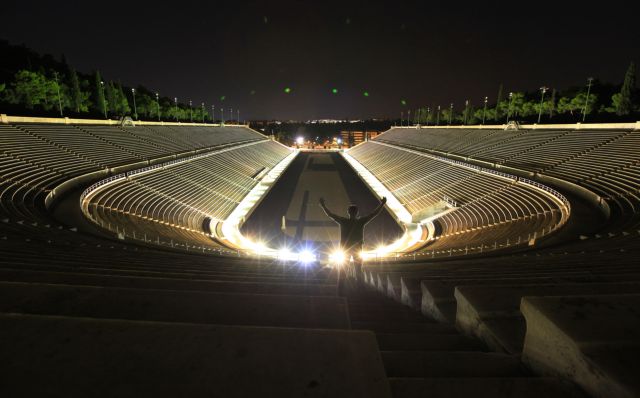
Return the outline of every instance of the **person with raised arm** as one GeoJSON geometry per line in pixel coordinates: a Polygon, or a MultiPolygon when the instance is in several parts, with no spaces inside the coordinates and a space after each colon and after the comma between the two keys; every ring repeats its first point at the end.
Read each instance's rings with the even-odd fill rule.
{"type": "Polygon", "coordinates": [[[327,207],[324,198],[320,198],[319,203],[325,214],[337,223],[340,227],[340,248],[344,253],[346,261],[349,262],[353,257],[354,267],[352,274],[358,282],[362,279],[362,265],[361,252],[363,248],[364,240],[364,227],[381,212],[388,200],[384,196],[374,211],[367,215],[362,217],[358,217],[358,207],[354,204],[349,205],[347,212],[349,217],[342,217],[330,211],[327,207]]]}

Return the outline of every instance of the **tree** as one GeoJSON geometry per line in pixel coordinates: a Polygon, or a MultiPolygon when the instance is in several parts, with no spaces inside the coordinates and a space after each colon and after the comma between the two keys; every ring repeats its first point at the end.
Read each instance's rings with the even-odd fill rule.
{"type": "Polygon", "coordinates": [[[557,91],[554,87],[552,90],[551,98],[549,106],[549,117],[550,119],[553,118],[553,114],[556,108],[556,97],[557,91]]]}
{"type": "Polygon", "coordinates": [[[15,74],[9,101],[16,104],[22,104],[28,109],[32,109],[36,106],[42,106],[45,110],[49,110],[53,107],[53,102],[46,100],[49,98],[57,98],[57,93],[58,87],[54,81],[50,81],[42,74],[38,72],[33,72],[26,70],[20,70],[15,74]]]}
{"type": "Polygon", "coordinates": [[[76,112],[86,111],[85,106],[83,102],[83,97],[82,92],[80,87],[80,83],[76,71],[69,65],[67,73],[69,83],[70,91],[71,105],[76,112]]]}
{"type": "MultiPolygon", "coordinates": [[[[585,106],[586,99],[586,92],[583,91],[578,93],[572,97],[568,96],[564,96],[560,98],[557,105],[557,109],[558,113],[568,113],[572,115],[581,113],[585,106]]],[[[586,114],[590,114],[593,110],[598,98],[597,94],[590,94],[587,105],[586,110],[586,114]]]]}
{"type": "Polygon", "coordinates": [[[621,90],[615,98],[611,97],[614,103],[616,114],[620,116],[627,115],[634,111],[633,107],[633,103],[636,85],[635,78],[635,66],[634,62],[631,62],[627,70],[621,90]]]}
{"type": "Polygon", "coordinates": [[[116,106],[118,114],[122,116],[126,115],[126,114],[130,113],[130,108],[127,97],[125,95],[122,86],[120,82],[118,82],[116,86],[117,100],[117,106],[116,106]]]}
{"type": "Polygon", "coordinates": [[[105,93],[107,105],[110,114],[114,115],[117,114],[117,110],[116,101],[117,103],[115,88],[113,82],[109,81],[104,84],[105,88],[105,93]]]}

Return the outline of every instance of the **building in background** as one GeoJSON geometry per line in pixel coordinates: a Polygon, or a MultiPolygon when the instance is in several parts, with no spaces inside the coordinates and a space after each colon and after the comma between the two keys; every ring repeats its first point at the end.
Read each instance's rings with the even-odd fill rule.
{"type": "Polygon", "coordinates": [[[349,148],[376,137],[381,133],[378,131],[341,131],[340,136],[342,140],[342,147],[349,148]]]}

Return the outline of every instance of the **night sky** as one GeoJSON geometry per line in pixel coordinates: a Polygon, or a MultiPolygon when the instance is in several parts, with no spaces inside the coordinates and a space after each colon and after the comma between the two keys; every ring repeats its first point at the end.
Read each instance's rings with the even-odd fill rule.
{"type": "Polygon", "coordinates": [[[397,117],[402,110],[453,102],[460,107],[467,97],[478,105],[486,94],[493,101],[501,81],[507,91],[534,90],[543,85],[560,88],[586,84],[586,77],[593,76],[605,82],[620,83],[630,61],[640,62],[640,30],[636,13],[623,3],[601,2],[597,7],[585,2],[460,2],[397,1],[381,2],[277,1],[141,2],[35,1],[3,1],[0,38],[57,56],[64,53],[71,64],[84,73],[98,68],[107,79],[120,80],[127,85],[141,84],[170,97],[216,105],[241,110],[244,119],[287,119],[397,117]]]}

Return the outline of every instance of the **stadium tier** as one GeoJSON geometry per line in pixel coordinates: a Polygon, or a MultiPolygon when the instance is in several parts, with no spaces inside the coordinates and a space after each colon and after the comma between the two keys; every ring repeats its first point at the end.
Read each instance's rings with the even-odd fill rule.
{"type": "Polygon", "coordinates": [[[466,159],[485,161],[499,165],[510,166],[576,183],[595,192],[624,212],[631,214],[635,213],[640,197],[640,188],[638,176],[638,165],[640,157],[640,132],[633,130],[598,130],[594,129],[566,130],[479,130],[395,128],[378,137],[377,141],[393,143],[461,156],[466,159]]]}
{"type": "MultiPolygon", "coordinates": [[[[365,288],[339,290],[339,265],[246,256],[230,248],[214,231],[271,177],[270,192],[284,192],[276,201],[294,201],[296,189],[279,183],[299,184],[300,169],[312,176],[301,185],[298,228],[302,228],[309,196],[334,192],[327,182],[347,184],[358,178],[355,169],[339,170],[328,154],[316,153],[280,182],[272,173],[293,151],[244,126],[60,124],[16,123],[0,124],[0,346],[3,396],[172,396],[493,397],[632,397],[640,394],[635,363],[640,345],[640,270],[638,209],[640,173],[638,131],[631,129],[521,129],[395,128],[344,153],[363,166],[411,216],[410,224],[428,225],[429,235],[418,250],[364,263],[365,288]]],[[[266,212],[279,228],[287,208],[266,212]]]]}
{"type": "Polygon", "coordinates": [[[210,153],[195,159],[165,166],[155,172],[130,175],[82,202],[90,218],[101,226],[105,226],[124,237],[149,239],[158,243],[173,246],[178,245],[196,244],[221,248],[211,238],[210,226],[224,221],[256,184],[261,171],[272,168],[290,153],[288,149],[272,141],[260,141],[210,153]]]}
{"type": "Polygon", "coordinates": [[[526,243],[535,236],[544,236],[563,224],[569,216],[569,204],[560,193],[554,196],[534,185],[525,184],[516,177],[492,172],[460,163],[409,150],[405,148],[382,145],[375,140],[358,146],[347,152],[368,169],[394,194],[413,216],[415,222],[419,222],[428,215],[437,214],[432,218],[437,232],[432,238],[435,242],[426,247],[430,250],[444,251],[451,248],[457,250],[484,250],[482,246],[493,245],[496,241],[505,244],[509,238],[512,243],[526,243]],[[437,213],[431,210],[445,207],[452,211],[437,213]]]}

